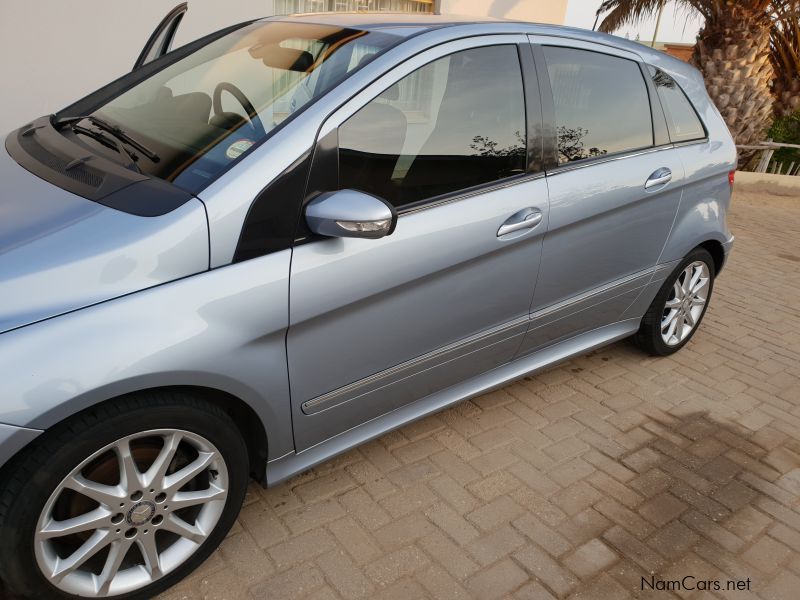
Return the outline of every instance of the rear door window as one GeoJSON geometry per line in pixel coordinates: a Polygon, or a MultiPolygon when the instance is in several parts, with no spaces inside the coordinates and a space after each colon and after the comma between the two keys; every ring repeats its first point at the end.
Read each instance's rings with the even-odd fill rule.
{"type": "Polygon", "coordinates": [[[562,164],[648,147],[654,144],[653,129],[647,85],[637,62],[619,57],[591,51],[563,47],[543,46],[554,101],[558,140],[558,161],[562,164]]]}

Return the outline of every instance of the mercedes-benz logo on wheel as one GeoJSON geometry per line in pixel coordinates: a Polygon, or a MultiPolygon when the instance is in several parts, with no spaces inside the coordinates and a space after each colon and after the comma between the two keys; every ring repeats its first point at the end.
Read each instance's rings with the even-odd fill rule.
{"type": "Polygon", "coordinates": [[[153,516],[156,510],[156,505],[150,501],[141,501],[134,505],[127,513],[126,518],[127,523],[133,526],[139,526],[148,522],[153,516]]]}

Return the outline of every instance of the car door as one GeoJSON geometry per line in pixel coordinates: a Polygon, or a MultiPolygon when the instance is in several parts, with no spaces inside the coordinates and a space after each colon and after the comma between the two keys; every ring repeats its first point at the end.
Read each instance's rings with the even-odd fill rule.
{"type": "Polygon", "coordinates": [[[531,325],[520,351],[520,355],[554,342],[622,319],[626,310],[648,284],[652,285],[661,253],[678,210],[684,176],[683,166],[667,135],[665,120],[650,79],[637,54],[603,45],[543,36],[531,38],[542,91],[545,121],[553,125],[545,153],[550,202],[550,221],[542,252],[542,263],[531,310],[531,325]]]}
{"type": "Polygon", "coordinates": [[[135,70],[162,56],[170,51],[179,25],[188,9],[188,3],[183,2],[171,10],[158,25],[149,38],[136,61],[133,68],[135,70]]]}
{"type": "Polygon", "coordinates": [[[391,201],[399,215],[394,233],[381,239],[309,238],[295,247],[291,265],[290,318],[287,347],[296,447],[298,451],[425,396],[511,360],[526,329],[547,219],[547,190],[541,167],[540,107],[534,79],[523,80],[520,60],[533,63],[523,37],[502,35],[460,40],[421,52],[391,70],[330,116],[319,135],[309,183],[314,192],[356,188],[391,201]]]}

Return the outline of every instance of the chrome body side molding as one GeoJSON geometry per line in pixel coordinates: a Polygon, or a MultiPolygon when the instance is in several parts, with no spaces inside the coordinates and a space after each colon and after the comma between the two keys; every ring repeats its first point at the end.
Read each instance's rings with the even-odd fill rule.
{"type": "Polygon", "coordinates": [[[624,338],[635,332],[639,326],[639,319],[629,319],[605,326],[556,344],[459,383],[371,420],[296,454],[290,454],[267,463],[266,484],[271,486],[279,483],[294,475],[400,426],[425,417],[459,402],[482,394],[531,373],[550,366],[556,363],[624,338]]]}

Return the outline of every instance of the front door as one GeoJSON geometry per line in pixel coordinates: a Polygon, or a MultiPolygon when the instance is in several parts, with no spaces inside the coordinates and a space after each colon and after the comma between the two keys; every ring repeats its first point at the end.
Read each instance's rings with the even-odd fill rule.
{"type": "MultiPolygon", "coordinates": [[[[547,219],[547,189],[542,173],[536,173],[526,126],[525,84],[520,65],[520,36],[489,36],[449,43],[424,52],[394,68],[333,115],[322,129],[312,170],[334,170],[339,189],[358,189],[390,200],[400,213],[395,232],[380,240],[318,238],[295,246],[291,268],[290,319],[287,346],[296,447],[299,451],[406,404],[511,360],[525,333],[547,219]],[[319,167],[325,156],[333,157],[330,165],[319,167]]],[[[527,121],[541,119],[538,104],[528,106],[527,121]]]]}
{"type": "Polygon", "coordinates": [[[654,271],[676,215],[685,173],[679,157],[669,142],[664,116],[646,70],[634,54],[604,46],[541,36],[533,40],[541,44],[534,47],[545,104],[545,120],[550,116],[555,124],[555,150],[547,170],[550,201],[550,222],[542,253],[542,264],[531,309],[532,322],[519,354],[622,319],[625,311],[654,277],[654,271]]]}

